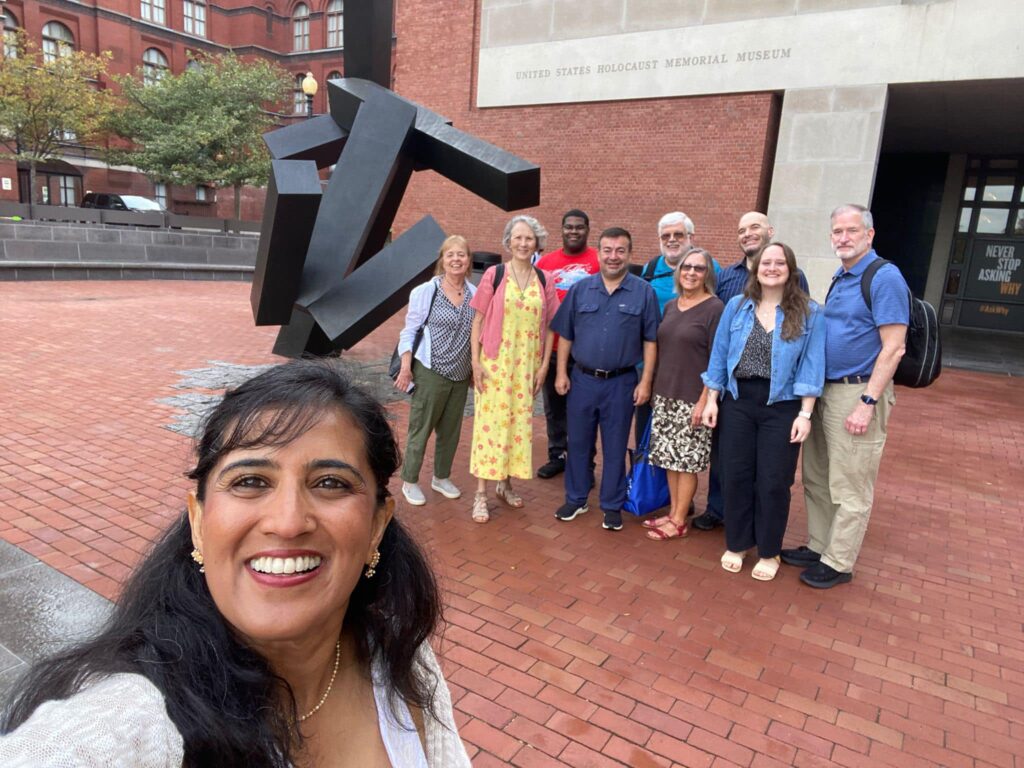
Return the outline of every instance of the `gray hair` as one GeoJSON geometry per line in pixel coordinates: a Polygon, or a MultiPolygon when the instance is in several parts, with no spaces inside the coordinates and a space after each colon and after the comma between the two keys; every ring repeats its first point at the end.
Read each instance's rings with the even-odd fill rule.
{"type": "Polygon", "coordinates": [[[857,204],[850,203],[841,205],[832,211],[830,218],[830,222],[834,223],[835,219],[842,214],[851,213],[859,213],[865,229],[873,229],[873,217],[870,211],[867,207],[857,204]]]}
{"type": "Polygon", "coordinates": [[[716,295],[717,277],[714,267],[714,261],[712,256],[707,250],[697,247],[691,247],[684,252],[673,272],[673,286],[677,294],[682,295],[682,289],[680,283],[680,267],[685,262],[687,257],[695,253],[701,255],[705,261],[706,270],[703,283],[705,291],[712,296],[716,295]]]}
{"type": "Polygon", "coordinates": [[[678,224],[683,224],[688,234],[692,236],[694,233],[694,225],[691,219],[684,213],[680,211],[667,213],[658,221],[658,234],[661,235],[661,230],[667,226],[678,224]]]}
{"type": "Polygon", "coordinates": [[[511,218],[504,228],[502,239],[502,245],[508,252],[510,249],[511,233],[515,225],[519,223],[525,223],[534,233],[537,242],[536,249],[541,252],[544,248],[548,234],[546,230],[536,218],[526,215],[516,215],[511,218]]]}

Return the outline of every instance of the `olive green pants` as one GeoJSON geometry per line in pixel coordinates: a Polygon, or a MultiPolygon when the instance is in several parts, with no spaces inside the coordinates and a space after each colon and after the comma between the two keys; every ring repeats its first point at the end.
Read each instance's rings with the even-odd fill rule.
{"type": "Polygon", "coordinates": [[[882,393],[866,433],[855,437],[845,429],[845,420],[857,405],[865,389],[864,384],[826,383],[823,394],[816,402],[810,434],[803,447],[802,476],[808,520],[809,548],[821,554],[821,562],[840,572],[851,573],[858,557],[872,509],[874,488],[886,439],[887,424],[895,399],[892,382],[882,393]]]}
{"type": "Polygon", "coordinates": [[[434,476],[440,479],[448,479],[459,441],[463,416],[468,392],[469,380],[452,381],[435,373],[414,359],[413,364],[413,375],[416,388],[412,396],[408,430],[408,438],[401,473],[404,482],[417,483],[425,452],[426,446],[431,433],[435,433],[434,476]]]}

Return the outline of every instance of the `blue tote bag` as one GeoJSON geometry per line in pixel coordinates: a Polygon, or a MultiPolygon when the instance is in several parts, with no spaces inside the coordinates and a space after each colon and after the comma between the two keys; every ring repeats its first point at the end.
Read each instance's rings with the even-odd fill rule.
{"type": "Polygon", "coordinates": [[[632,467],[628,481],[627,496],[623,509],[636,516],[644,516],[670,504],[670,500],[666,471],[662,468],[651,465],[648,460],[651,426],[651,420],[649,420],[639,446],[631,452],[632,467]]]}

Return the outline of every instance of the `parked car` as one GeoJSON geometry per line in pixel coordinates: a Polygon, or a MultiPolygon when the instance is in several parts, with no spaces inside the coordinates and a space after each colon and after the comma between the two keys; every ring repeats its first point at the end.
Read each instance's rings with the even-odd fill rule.
{"type": "Polygon", "coordinates": [[[80,207],[126,211],[143,212],[158,212],[165,213],[166,209],[159,203],[151,199],[135,195],[124,195],[108,193],[87,192],[83,197],[80,207]]]}

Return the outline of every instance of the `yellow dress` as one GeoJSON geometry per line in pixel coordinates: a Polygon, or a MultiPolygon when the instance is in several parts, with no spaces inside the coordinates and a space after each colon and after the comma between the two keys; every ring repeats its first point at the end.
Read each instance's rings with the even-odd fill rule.
{"type": "Polygon", "coordinates": [[[506,286],[501,341],[496,359],[491,359],[481,350],[481,364],[489,375],[484,392],[475,391],[474,419],[470,471],[476,477],[491,480],[502,480],[508,477],[527,479],[533,478],[532,453],[533,380],[539,365],[542,340],[539,331],[543,300],[538,281],[533,274],[525,292],[521,293],[510,274],[506,286]]]}

